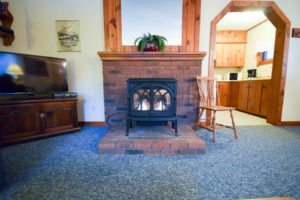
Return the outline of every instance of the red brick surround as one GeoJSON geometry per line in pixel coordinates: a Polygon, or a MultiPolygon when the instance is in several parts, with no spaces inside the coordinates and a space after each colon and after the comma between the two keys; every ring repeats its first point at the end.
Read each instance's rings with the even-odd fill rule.
{"type": "Polygon", "coordinates": [[[205,53],[166,53],[168,54],[160,53],[136,53],[128,54],[118,53],[98,52],[103,61],[104,90],[105,116],[107,117],[112,114],[118,112],[122,112],[126,113],[127,109],[126,88],[126,80],[130,78],[174,78],[178,80],[177,101],[177,114],[179,118],[179,123],[190,124],[195,121],[197,104],[198,100],[197,88],[195,80],[195,75],[201,75],[201,64],[205,53]]]}

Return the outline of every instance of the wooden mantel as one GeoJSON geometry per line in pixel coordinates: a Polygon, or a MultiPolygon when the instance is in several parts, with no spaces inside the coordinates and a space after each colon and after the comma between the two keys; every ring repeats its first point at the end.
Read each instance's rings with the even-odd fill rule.
{"type": "Polygon", "coordinates": [[[176,61],[183,60],[183,61],[190,60],[195,60],[193,61],[199,60],[203,60],[206,54],[206,52],[109,52],[105,51],[107,52],[98,52],[98,54],[101,58],[103,61],[114,60],[122,60],[126,61],[131,60],[150,60],[148,61],[167,60],[172,61],[172,60],[176,61]]]}

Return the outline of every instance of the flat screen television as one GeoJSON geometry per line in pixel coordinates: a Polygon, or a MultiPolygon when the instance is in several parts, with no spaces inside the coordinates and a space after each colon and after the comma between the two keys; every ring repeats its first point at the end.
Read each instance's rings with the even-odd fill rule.
{"type": "Polygon", "coordinates": [[[2,96],[9,95],[13,97],[12,95],[21,95],[39,96],[43,96],[42,94],[49,94],[44,97],[50,97],[49,95],[54,93],[67,92],[68,88],[66,72],[66,59],[38,56],[7,52],[0,52],[0,95],[2,96]]]}

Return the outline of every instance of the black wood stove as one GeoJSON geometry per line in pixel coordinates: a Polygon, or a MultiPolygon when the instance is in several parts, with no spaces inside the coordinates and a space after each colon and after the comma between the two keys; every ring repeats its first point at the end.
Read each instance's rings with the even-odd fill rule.
{"type": "Polygon", "coordinates": [[[176,106],[177,84],[176,79],[168,78],[133,78],[127,80],[127,90],[128,108],[127,125],[126,136],[128,136],[129,130],[132,126],[133,122],[167,123],[168,121],[172,121],[172,126],[175,131],[175,135],[177,136],[177,125],[176,106]]]}

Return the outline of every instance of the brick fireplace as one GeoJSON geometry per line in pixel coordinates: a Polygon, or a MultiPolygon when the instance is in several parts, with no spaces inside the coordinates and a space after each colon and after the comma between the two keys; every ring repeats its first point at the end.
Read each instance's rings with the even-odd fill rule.
{"type": "MultiPolygon", "coordinates": [[[[100,154],[197,154],[205,153],[205,144],[189,125],[194,123],[197,112],[198,97],[195,76],[201,74],[201,62],[206,53],[200,52],[170,52],[166,53],[154,52],[134,52],[130,53],[118,52],[98,52],[103,62],[104,89],[105,111],[106,117],[116,113],[122,113],[126,115],[128,110],[127,93],[127,80],[129,79],[134,81],[143,79],[154,80],[171,80],[177,83],[177,92],[173,91],[177,105],[176,112],[170,114],[176,114],[177,117],[171,119],[174,123],[177,118],[179,123],[178,130],[178,134],[174,134],[174,130],[169,126],[153,126],[134,127],[130,130],[130,134],[126,137],[126,128],[122,126],[112,127],[108,133],[98,144],[100,154]]],[[[176,124],[172,124],[173,128],[177,128],[176,124]]],[[[172,92],[172,89],[167,90],[172,92]]]]}
{"type": "Polygon", "coordinates": [[[103,61],[104,92],[105,114],[106,117],[117,112],[123,112],[124,114],[127,112],[126,83],[127,79],[132,78],[173,78],[177,80],[178,87],[177,90],[177,113],[179,124],[192,124],[195,120],[197,112],[196,110],[198,101],[198,97],[195,78],[196,75],[201,75],[201,68],[202,60],[206,53],[200,52],[194,53],[172,52],[168,53],[152,52],[123,53],[111,52],[98,52],[99,55],[103,61]]]}

